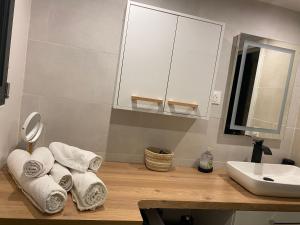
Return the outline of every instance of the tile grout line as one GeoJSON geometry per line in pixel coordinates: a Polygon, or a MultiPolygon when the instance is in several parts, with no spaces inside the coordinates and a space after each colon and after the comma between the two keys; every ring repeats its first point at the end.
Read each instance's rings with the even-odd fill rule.
{"type": "Polygon", "coordinates": [[[35,39],[28,39],[28,43],[31,42],[33,42],[42,43],[59,47],[72,49],[77,50],[81,50],[96,53],[101,53],[105,54],[118,55],[118,53],[117,52],[113,52],[98,50],[97,49],[85,48],[72,45],[65,44],[61,44],[56,42],[47,41],[35,39]]]}

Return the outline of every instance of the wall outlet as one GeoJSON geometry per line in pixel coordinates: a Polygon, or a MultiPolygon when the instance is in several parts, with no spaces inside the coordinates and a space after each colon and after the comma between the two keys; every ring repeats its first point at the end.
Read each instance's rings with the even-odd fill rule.
{"type": "Polygon", "coordinates": [[[221,103],[221,95],[222,95],[221,91],[214,91],[211,99],[211,103],[215,105],[220,105],[221,103]]]}

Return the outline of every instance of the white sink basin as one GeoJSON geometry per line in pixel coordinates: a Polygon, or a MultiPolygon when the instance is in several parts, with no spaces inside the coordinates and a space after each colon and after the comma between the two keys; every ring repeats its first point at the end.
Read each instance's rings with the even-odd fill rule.
{"type": "Polygon", "coordinates": [[[253,163],[249,162],[227,161],[227,169],[229,176],[235,180],[238,183],[251,192],[257,195],[269,196],[284,197],[300,197],[300,168],[293,166],[287,165],[275,164],[253,163]]]}

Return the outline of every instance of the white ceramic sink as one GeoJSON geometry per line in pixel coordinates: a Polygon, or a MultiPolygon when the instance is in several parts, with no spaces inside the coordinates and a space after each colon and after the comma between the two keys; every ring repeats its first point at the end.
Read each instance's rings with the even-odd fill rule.
{"type": "Polygon", "coordinates": [[[227,169],[229,176],[235,180],[238,183],[251,192],[257,195],[283,197],[300,197],[300,168],[294,166],[278,164],[253,163],[249,162],[227,161],[227,169]]]}

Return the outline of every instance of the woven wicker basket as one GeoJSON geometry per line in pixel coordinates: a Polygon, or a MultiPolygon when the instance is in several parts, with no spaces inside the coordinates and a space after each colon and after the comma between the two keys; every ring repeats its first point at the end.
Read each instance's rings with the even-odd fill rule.
{"type": "Polygon", "coordinates": [[[168,150],[164,150],[157,148],[150,147],[146,149],[145,150],[145,164],[147,168],[151,170],[163,172],[164,171],[169,171],[172,167],[172,162],[174,155],[175,154],[168,150]]]}

